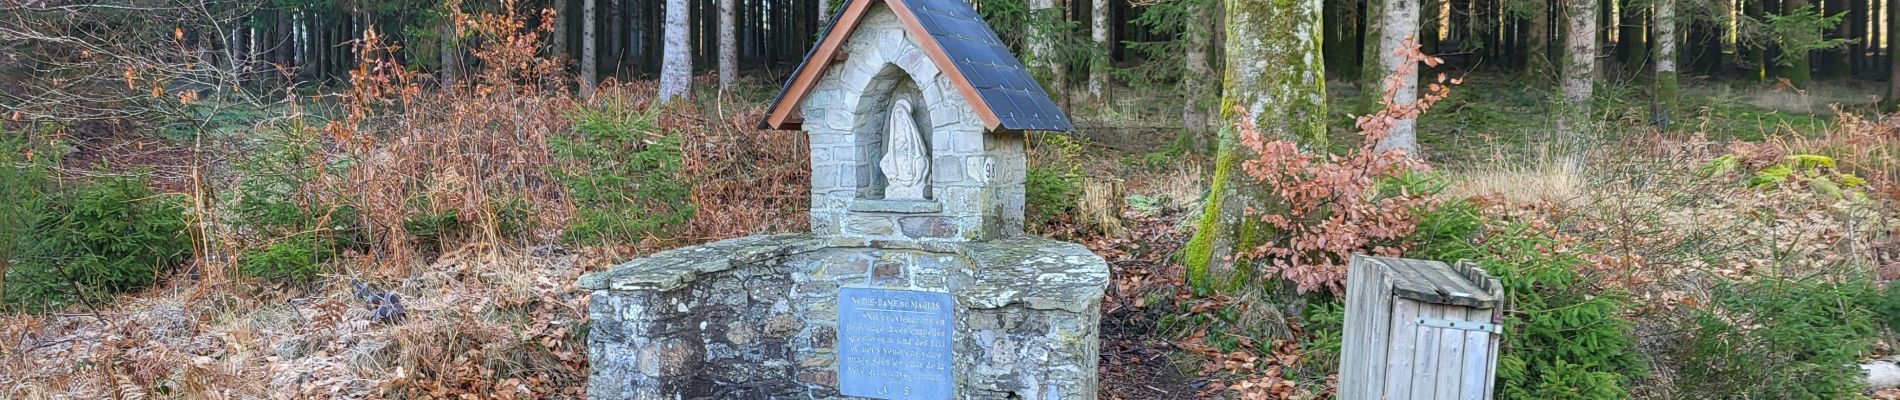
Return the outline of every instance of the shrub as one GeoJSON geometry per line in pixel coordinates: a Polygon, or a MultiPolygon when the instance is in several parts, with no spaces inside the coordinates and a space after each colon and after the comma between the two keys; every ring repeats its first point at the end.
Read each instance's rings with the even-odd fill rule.
{"type": "Polygon", "coordinates": [[[1418,231],[1411,237],[1420,245],[1406,255],[1410,257],[1449,261],[1470,259],[1497,277],[1507,293],[1504,335],[1497,368],[1498,399],[1619,399],[1627,397],[1630,378],[1644,373],[1630,337],[1631,323],[1623,317],[1629,305],[1623,293],[1605,289],[1578,271],[1590,265],[1583,247],[1556,234],[1525,223],[1494,220],[1483,216],[1476,205],[1462,200],[1445,202],[1419,218],[1418,231]]]}
{"type": "Polygon", "coordinates": [[[1836,111],[1835,125],[1815,135],[1790,134],[1773,136],[1760,145],[1730,145],[1737,150],[1756,150],[1756,159],[1772,156],[1786,157],[1800,155],[1825,156],[1835,165],[1827,166],[1841,182],[1864,181],[1868,189],[1886,199],[1900,199],[1900,128],[1894,123],[1900,120],[1900,115],[1886,115],[1864,118],[1854,113],[1836,111]]]}
{"type": "Polygon", "coordinates": [[[32,228],[38,237],[20,259],[22,263],[9,273],[14,286],[6,293],[10,302],[41,310],[77,301],[91,301],[108,294],[140,289],[152,284],[191,253],[191,242],[187,234],[181,196],[155,193],[147,184],[144,175],[105,177],[71,193],[61,193],[48,204],[48,215],[32,228]]]}
{"type": "Polygon", "coordinates": [[[1033,226],[1046,226],[1055,224],[1075,210],[1081,191],[1081,177],[1076,173],[1056,168],[1038,166],[1029,168],[1026,172],[1025,191],[1025,200],[1029,222],[1033,226]]]}
{"type": "Polygon", "coordinates": [[[566,186],[568,198],[574,205],[574,215],[565,234],[568,240],[632,242],[651,236],[664,236],[691,218],[696,209],[689,197],[689,187],[681,174],[683,157],[679,135],[662,132],[657,123],[657,107],[638,110],[623,101],[613,100],[600,105],[577,109],[570,116],[575,128],[572,135],[554,136],[549,143],[555,159],[563,166],[552,174],[566,186]]]}
{"type": "Polygon", "coordinates": [[[1716,289],[1710,309],[1698,310],[1677,364],[1683,366],[1675,380],[1680,396],[1697,399],[1830,399],[1858,397],[1865,386],[1857,361],[1871,346],[1871,338],[1876,329],[1874,304],[1879,297],[1870,283],[1857,279],[1844,283],[1803,280],[1768,279],[1754,282],[1724,284],[1716,289]]]}
{"type": "Polygon", "coordinates": [[[408,212],[403,224],[405,231],[414,238],[416,245],[423,249],[434,251],[440,251],[443,243],[451,237],[469,228],[461,220],[454,209],[434,211],[419,209],[408,212]]]}
{"type": "MultiPolygon", "coordinates": [[[[7,283],[15,261],[33,247],[41,237],[34,230],[41,220],[49,218],[46,197],[53,189],[49,173],[52,157],[43,146],[33,142],[29,134],[0,132],[0,199],[7,199],[0,202],[0,300],[8,299],[7,283]]],[[[0,312],[8,311],[8,301],[0,301],[0,312]]]]}
{"type": "Polygon", "coordinates": [[[359,245],[358,215],[354,208],[335,200],[334,196],[319,188],[320,183],[347,170],[349,163],[330,160],[322,154],[320,139],[294,117],[288,127],[261,130],[246,158],[240,160],[233,166],[244,176],[235,193],[237,197],[231,208],[237,217],[236,224],[262,239],[263,245],[243,250],[239,256],[238,271],[246,275],[276,282],[306,282],[321,272],[320,267],[336,254],[338,245],[359,245]]]}
{"type": "Polygon", "coordinates": [[[278,239],[260,247],[249,249],[243,252],[238,263],[239,272],[249,276],[276,282],[292,282],[296,283],[309,282],[321,273],[323,263],[336,255],[335,242],[330,235],[312,231],[300,233],[278,239]]]}
{"type": "MultiPolygon", "coordinates": [[[[568,96],[561,61],[543,51],[554,21],[524,6],[483,7],[481,12],[465,13],[455,4],[444,4],[445,18],[454,21],[452,34],[466,41],[477,68],[455,84],[424,91],[425,76],[401,64],[401,48],[376,31],[366,31],[353,43],[357,63],[334,111],[320,129],[328,164],[346,167],[323,180],[312,207],[327,201],[353,209],[365,259],[359,274],[413,275],[432,250],[450,249],[465,244],[497,244],[522,238],[501,236],[505,231],[526,232],[547,222],[567,219],[560,186],[551,175],[550,138],[569,127],[568,113],[575,102],[568,96]],[[516,202],[535,211],[534,220],[515,218],[520,214],[499,208],[516,202]]],[[[356,247],[357,237],[338,236],[337,245],[356,247]]]]}
{"type": "Polygon", "coordinates": [[[1026,225],[1032,229],[1045,230],[1062,222],[1077,209],[1081,197],[1083,178],[1080,172],[1079,158],[1082,147],[1082,143],[1068,136],[1060,135],[1038,135],[1034,140],[1031,157],[1035,165],[1030,165],[1025,172],[1025,211],[1026,225]]]}
{"type": "MultiPolygon", "coordinates": [[[[1282,279],[1292,284],[1300,294],[1317,291],[1340,292],[1345,279],[1348,259],[1352,254],[1365,252],[1388,256],[1401,254],[1405,248],[1399,240],[1410,234],[1417,222],[1411,210],[1430,205],[1435,199],[1419,193],[1381,191],[1378,185],[1430,167],[1399,149],[1380,149],[1378,145],[1400,121],[1415,118],[1450,93],[1447,84],[1456,84],[1442,75],[1421,91],[1419,100],[1410,104],[1392,103],[1401,81],[1421,63],[1436,66],[1438,59],[1418,53],[1416,46],[1408,46],[1407,63],[1387,79],[1382,109],[1356,120],[1363,137],[1360,144],[1340,155],[1311,152],[1292,138],[1267,137],[1246,117],[1239,118],[1237,139],[1249,152],[1237,171],[1258,183],[1259,210],[1247,210],[1255,220],[1237,229],[1246,259],[1257,260],[1264,276],[1282,279]]],[[[1207,285],[1205,261],[1211,249],[1208,236],[1198,236],[1188,244],[1188,280],[1199,287],[1207,285]]],[[[1244,115],[1247,111],[1238,105],[1233,112],[1244,115]]],[[[1214,221],[1215,214],[1206,214],[1203,221],[1214,221]]]]}
{"type": "Polygon", "coordinates": [[[1889,284],[1873,302],[1871,306],[1880,327],[1887,329],[1889,333],[1900,332],[1900,285],[1889,284]]]}

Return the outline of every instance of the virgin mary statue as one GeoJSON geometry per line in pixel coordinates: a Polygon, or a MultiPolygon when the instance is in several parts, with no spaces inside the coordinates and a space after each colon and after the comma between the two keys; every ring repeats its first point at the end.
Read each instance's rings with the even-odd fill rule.
{"type": "Polygon", "coordinates": [[[928,149],[912,116],[910,103],[904,99],[897,99],[890,110],[885,143],[884,155],[879,164],[886,180],[885,198],[893,200],[921,200],[925,198],[925,188],[930,166],[928,149]]]}

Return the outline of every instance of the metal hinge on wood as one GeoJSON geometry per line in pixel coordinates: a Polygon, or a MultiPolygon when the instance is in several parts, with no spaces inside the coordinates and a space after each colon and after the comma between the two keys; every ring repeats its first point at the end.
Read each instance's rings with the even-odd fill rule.
{"type": "Polygon", "coordinates": [[[1501,334],[1501,326],[1496,324],[1465,321],[1458,321],[1428,318],[1421,318],[1417,320],[1417,324],[1422,326],[1451,329],[1487,332],[1493,334],[1501,334]]]}

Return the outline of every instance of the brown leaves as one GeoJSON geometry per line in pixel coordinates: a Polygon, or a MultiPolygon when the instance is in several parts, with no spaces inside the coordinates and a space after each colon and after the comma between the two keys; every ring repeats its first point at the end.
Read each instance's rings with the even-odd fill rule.
{"type": "MultiPolygon", "coordinates": [[[[1385,107],[1374,114],[1359,117],[1355,125],[1364,133],[1360,146],[1343,154],[1320,154],[1300,150],[1298,143],[1284,139],[1268,139],[1246,118],[1240,118],[1241,144],[1254,152],[1254,158],[1243,161],[1241,171],[1261,183],[1270,195],[1270,209],[1256,215],[1264,227],[1280,234],[1248,252],[1247,256],[1263,261],[1265,273],[1293,282],[1300,293],[1339,289],[1346,275],[1345,261],[1356,251],[1397,256],[1407,245],[1397,241],[1414,231],[1417,220],[1410,211],[1431,205],[1434,200],[1417,192],[1379,193],[1378,183],[1401,178],[1410,172],[1429,169],[1427,165],[1397,149],[1380,150],[1377,146],[1399,122],[1415,118],[1450,93],[1446,83],[1456,83],[1441,74],[1415,102],[1395,101],[1404,78],[1415,72],[1417,62],[1435,66],[1438,60],[1418,52],[1418,45],[1409,43],[1398,51],[1411,61],[1386,80],[1385,107]]],[[[1246,110],[1237,106],[1235,112],[1245,114],[1246,110]]]]}
{"type": "Polygon", "coordinates": [[[1305,359],[1297,342],[1277,340],[1265,349],[1258,348],[1257,344],[1240,337],[1241,345],[1238,350],[1223,352],[1206,345],[1207,329],[1203,328],[1177,344],[1183,349],[1207,358],[1200,368],[1203,375],[1224,375],[1227,379],[1216,380],[1202,393],[1202,397],[1217,397],[1219,392],[1231,392],[1240,399],[1256,400],[1314,398],[1315,394],[1308,388],[1299,388],[1294,381],[1285,378],[1289,370],[1297,368],[1305,359]]]}

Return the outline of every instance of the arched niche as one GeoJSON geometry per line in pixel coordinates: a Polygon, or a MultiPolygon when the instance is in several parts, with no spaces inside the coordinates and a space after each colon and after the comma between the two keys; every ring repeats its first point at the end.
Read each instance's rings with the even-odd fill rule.
{"type": "MultiPolygon", "coordinates": [[[[861,199],[885,199],[884,193],[888,183],[880,166],[884,155],[893,105],[901,98],[911,104],[910,114],[929,152],[925,157],[933,163],[938,153],[932,135],[935,126],[931,120],[931,108],[934,104],[928,100],[913,74],[895,63],[885,62],[860,90],[852,124],[852,131],[858,159],[862,160],[857,167],[857,197],[861,199]]],[[[926,179],[925,199],[934,199],[933,179],[926,179]]],[[[933,172],[939,166],[932,165],[933,172]]]]}

